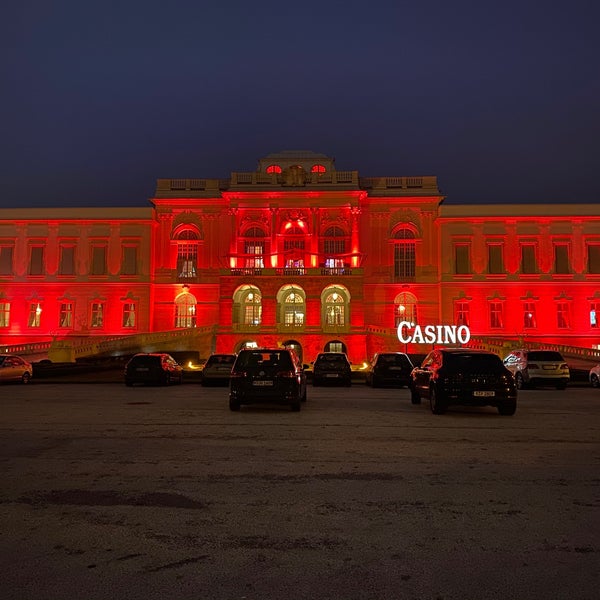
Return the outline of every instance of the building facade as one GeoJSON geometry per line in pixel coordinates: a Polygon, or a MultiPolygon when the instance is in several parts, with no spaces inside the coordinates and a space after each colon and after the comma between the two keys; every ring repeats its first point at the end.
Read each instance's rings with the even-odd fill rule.
{"type": "Polygon", "coordinates": [[[345,350],[353,362],[361,362],[380,350],[426,351],[432,344],[399,342],[397,324],[468,326],[474,339],[493,338],[511,344],[562,344],[591,348],[598,344],[597,312],[600,308],[600,206],[596,204],[445,205],[435,177],[361,177],[357,171],[337,171],[333,158],[310,152],[280,152],[261,159],[255,172],[233,172],[229,179],[160,179],[149,208],[0,209],[0,344],[6,345],[52,339],[103,339],[163,332],[198,331],[201,355],[209,351],[232,352],[249,343],[294,345],[307,362],[322,350],[345,350]]]}

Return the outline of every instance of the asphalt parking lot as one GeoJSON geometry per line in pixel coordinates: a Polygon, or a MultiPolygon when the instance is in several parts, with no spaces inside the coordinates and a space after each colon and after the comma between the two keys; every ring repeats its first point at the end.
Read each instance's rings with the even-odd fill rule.
{"type": "Polygon", "coordinates": [[[276,406],[250,406],[235,414],[228,410],[226,388],[204,388],[199,385],[126,388],[121,382],[86,384],[58,382],[26,386],[3,386],[0,436],[3,485],[1,489],[0,594],[4,599],[112,598],[199,598],[452,599],[457,598],[597,599],[600,586],[600,392],[587,387],[521,391],[517,415],[503,418],[492,408],[456,408],[441,416],[433,416],[426,405],[411,406],[407,389],[371,389],[360,383],[349,388],[309,388],[309,399],[298,414],[276,406]]]}

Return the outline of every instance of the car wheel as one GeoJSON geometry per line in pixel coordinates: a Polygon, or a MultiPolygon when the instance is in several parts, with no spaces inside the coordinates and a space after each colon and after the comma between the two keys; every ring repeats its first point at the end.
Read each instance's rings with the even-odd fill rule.
{"type": "Polygon", "coordinates": [[[291,409],[293,412],[297,412],[301,410],[301,403],[299,402],[295,402],[291,404],[291,409]]]}
{"type": "Polygon", "coordinates": [[[413,405],[417,405],[421,404],[421,397],[419,393],[415,390],[413,386],[410,387],[411,397],[411,402],[413,405]]]}
{"type": "Polygon", "coordinates": [[[23,384],[27,384],[29,383],[31,379],[31,374],[30,376],[29,372],[25,372],[22,374],[21,381],[23,384]]]}
{"type": "Polygon", "coordinates": [[[591,385],[593,388],[597,388],[600,387],[600,381],[597,375],[596,374],[592,374],[590,380],[591,385]]]}
{"type": "Polygon", "coordinates": [[[376,377],[374,375],[372,381],[372,386],[373,388],[377,388],[379,387],[379,383],[376,377]]]}
{"type": "Polygon", "coordinates": [[[447,404],[440,396],[436,390],[435,386],[430,387],[430,408],[432,413],[438,415],[444,414],[447,409],[447,404]]]}
{"type": "Polygon", "coordinates": [[[500,415],[507,416],[511,416],[515,414],[516,410],[516,402],[512,401],[513,402],[506,402],[497,406],[497,408],[500,415]]]}
{"type": "Polygon", "coordinates": [[[240,403],[230,399],[229,402],[229,407],[231,411],[239,411],[240,409],[240,403]]]}
{"type": "Polygon", "coordinates": [[[521,390],[526,388],[525,383],[523,377],[521,373],[517,373],[515,377],[515,381],[517,389],[521,390]]]}

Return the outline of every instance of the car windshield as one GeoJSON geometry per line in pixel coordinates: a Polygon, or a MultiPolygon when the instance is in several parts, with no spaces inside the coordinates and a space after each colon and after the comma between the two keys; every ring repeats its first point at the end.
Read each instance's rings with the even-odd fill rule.
{"type": "Polygon", "coordinates": [[[378,361],[381,365],[394,366],[411,366],[409,359],[405,355],[401,354],[383,354],[378,357],[378,361]]]}
{"type": "Polygon", "coordinates": [[[131,365],[159,365],[161,361],[159,356],[134,356],[131,360],[131,365]]]}
{"type": "Polygon", "coordinates": [[[444,364],[450,367],[454,370],[459,370],[464,372],[485,371],[500,371],[504,369],[503,364],[499,356],[494,354],[454,353],[447,353],[444,359],[444,364]]]}
{"type": "Polygon", "coordinates": [[[277,368],[289,370],[293,368],[292,362],[288,351],[259,351],[250,351],[242,352],[238,358],[237,367],[245,369],[254,367],[267,368],[277,368]]]}
{"type": "Polygon", "coordinates": [[[232,365],[234,362],[236,357],[233,355],[213,355],[206,361],[206,366],[215,365],[232,365]]]}
{"type": "Polygon", "coordinates": [[[528,353],[528,361],[563,361],[563,357],[559,352],[553,351],[533,351],[528,353]]]}
{"type": "Polygon", "coordinates": [[[326,363],[330,365],[346,365],[347,361],[343,355],[335,354],[323,354],[318,356],[317,361],[319,363],[326,363]]]}

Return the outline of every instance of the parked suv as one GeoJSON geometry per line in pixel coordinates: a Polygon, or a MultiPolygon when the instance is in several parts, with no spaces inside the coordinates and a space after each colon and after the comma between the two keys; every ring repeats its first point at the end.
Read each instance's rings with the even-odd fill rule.
{"type": "Polygon", "coordinates": [[[570,369],[559,351],[543,350],[518,349],[511,352],[504,360],[504,364],[514,375],[517,387],[521,389],[528,386],[545,385],[554,386],[558,389],[565,389],[570,379],[570,369]]]}
{"type": "Polygon", "coordinates": [[[229,403],[231,411],[238,411],[242,405],[247,404],[270,402],[289,405],[293,411],[299,411],[301,407],[301,402],[306,401],[306,375],[297,355],[293,350],[285,348],[254,348],[241,350],[237,356],[230,375],[230,388],[229,403]]]}
{"type": "Polygon", "coordinates": [[[501,415],[512,415],[516,412],[517,390],[513,376],[506,368],[498,355],[485,351],[466,349],[454,349],[442,348],[431,351],[425,358],[420,366],[414,368],[411,377],[411,400],[413,404],[420,404],[422,396],[429,399],[431,411],[435,414],[443,414],[450,405],[495,406],[501,415]]]}
{"type": "Polygon", "coordinates": [[[387,353],[376,353],[373,357],[366,371],[366,383],[373,387],[377,387],[386,385],[401,386],[409,385],[411,372],[414,366],[407,354],[400,352],[391,352],[387,353]]]}
{"type": "Polygon", "coordinates": [[[172,356],[166,353],[140,353],[133,356],[127,364],[125,368],[125,384],[132,387],[135,383],[155,385],[169,385],[173,383],[182,383],[183,375],[183,369],[175,360],[172,356]]]}
{"type": "Polygon", "coordinates": [[[313,364],[313,375],[312,382],[313,386],[317,386],[325,384],[329,384],[351,386],[351,365],[345,353],[337,352],[325,352],[319,354],[313,364]]]}

